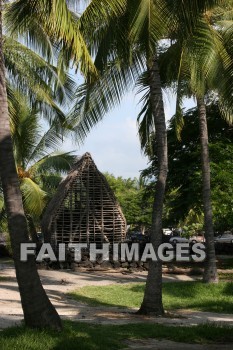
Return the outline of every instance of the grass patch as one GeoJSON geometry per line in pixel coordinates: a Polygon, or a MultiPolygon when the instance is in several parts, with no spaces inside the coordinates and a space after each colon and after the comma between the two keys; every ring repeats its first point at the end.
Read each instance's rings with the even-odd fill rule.
{"type": "Polygon", "coordinates": [[[5,257],[7,258],[0,258],[0,263],[4,264],[8,264],[13,265],[14,263],[13,259],[9,257],[10,258],[5,257]]]}
{"type": "Polygon", "coordinates": [[[90,350],[110,350],[125,348],[124,339],[137,339],[148,338],[167,339],[179,342],[191,343],[228,342],[233,342],[233,328],[227,327],[219,327],[212,325],[202,325],[190,327],[178,327],[150,324],[144,324],[110,325],[92,325],[84,323],[78,323],[67,321],[64,324],[64,329],[61,333],[49,331],[44,331],[34,330],[23,327],[17,327],[4,330],[0,334],[0,349],[9,350],[15,349],[26,350],[64,350],[62,349],[71,350],[75,349],[90,350]]]}
{"type": "Polygon", "coordinates": [[[0,276],[0,282],[3,281],[8,281],[12,278],[9,276],[0,276]]]}
{"type": "Polygon", "coordinates": [[[229,282],[233,281],[233,272],[227,273],[223,272],[219,272],[219,280],[222,281],[229,281],[229,282]]]}
{"type": "MultiPolygon", "coordinates": [[[[164,306],[166,310],[185,309],[191,309],[205,311],[224,313],[233,313],[233,282],[221,282],[218,284],[212,284],[210,285],[199,282],[174,282],[172,283],[165,283],[163,286],[163,296],[164,306]]],[[[145,284],[143,283],[130,283],[132,284],[115,285],[103,286],[99,287],[95,286],[84,287],[69,294],[72,298],[95,306],[98,305],[138,308],[141,304],[143,296],[145,284]]]]}

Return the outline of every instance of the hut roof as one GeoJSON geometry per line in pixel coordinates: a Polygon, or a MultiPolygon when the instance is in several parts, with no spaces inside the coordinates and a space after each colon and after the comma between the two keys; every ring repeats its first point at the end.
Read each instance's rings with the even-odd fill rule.
{"type": "Polygon", "coordinates": [[[99,171],[94,162],[92,158],[90,153],[86,153],[81,157],[79,158],[70,171],[65,179],[61,181],[59,185],[56,193],[49,203],[44,213],[41,224],[42,231],[46,242],[49,242],[51,237],[51,225],[54,218],[57,214],[65,199],[69,192],[69,190],[75,180],[80,177],[85,173],[87,169],[94,172],[94,176],[100,178],[102,185],[107,192],[109,197],[112,201],[114,205],[118,207],[118,211],[126,226],[126,221],[124,216],[114,194],[107,181],[104,175],[99,171]]]}

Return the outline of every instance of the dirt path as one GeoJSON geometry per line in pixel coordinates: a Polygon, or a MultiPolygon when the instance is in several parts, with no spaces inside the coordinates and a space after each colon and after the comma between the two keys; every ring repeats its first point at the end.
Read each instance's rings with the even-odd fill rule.
{"type": "MultiPolygon", "coordinates": [[[[216,322],[233,325],[233,317],[229,315],[199,312],[184,310],[175,312],[174,318],[154,318],[135,315],[132,309],[125,309],[114,307],[109,308],[103,307],[91,307],[83,303],[74,301],[65,294],[71,291],[84,286],[95,285],[99,286],[120,283],[138,282],[146,280],[146,272],[139,272],[131,274],[114,273],[106,272],[83,272],[40,270],[39,273],[44,287],[51,301],[62,318],[78,321],[102,324],[119,324],[143,322],[150,322],[177,325],[194,325],[209,322],[216,322]]],[[[0,282],[0,329],[8,327],[21,322],[23,314],[14,270],[11,265],[4,264],[0,264],[0,276],[5,277],[0,282]]],[[[164,282],[175,281],[190,281],[195,279],[192,277],[181,275],[164,275],[164,282]]]]}
{"type": "Polygon", "coordinates": [[[130,340],[125,342],[128,347],[122,350],[177,350],[215,350],[232,350],[232,344],[211,344],[207,345],[195,344],[187,344],[175,342],[167,340],[147,339],[143,339],[145,340],[138,339],[140,340],[130,340]]]}

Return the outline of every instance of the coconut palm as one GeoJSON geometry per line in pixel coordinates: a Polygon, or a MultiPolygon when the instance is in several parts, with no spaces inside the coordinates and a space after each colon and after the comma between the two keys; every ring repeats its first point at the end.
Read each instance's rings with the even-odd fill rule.
{"type": "Polygon", "coordinates": [[[26,324],[30,324],[39,325],[38,320],[42,318],[44,325],[54,323],[55,328],[61,328],[59,317],[48,299],[40,281],[36,268],[34,258],[31,257],[27,263],[20,262],[20,243],[28,241],[28,232],[26,219],[24,213],[21,193],[19,186],[19,182],[14,159],[13,148],[10,131],[10,122],[8,114],[8,109],[5,70],[3,51],[2,18],[3,2],[0,1],[0,78],[0,113],[1,117],[0,140],[0,153],[1,175],[1,179],[4,196],[4,200],[7,213],[9,229],[13,251],[17,278],[19,286],[26,324]],[[29,301],[34,299],[34,303],[29,301]],[[35,324],[34,317],[37,319],[35,324]]]}
{"type": "MultiPolygon", "coordinates": [[[[65,172],[69,171],[74,161],[75,157],[69,152],[59,152],[58,150],[62,142],[64,134],[59,134],[55,123],[45,132],[40,124],[41,118],[39,111],[35,107],[31,107],[28,98],[24,97],[21,93],[11,90],[11,98],[9,101],[9,109],[11,116],[11,132],[14,150],[14,156],[20,183],[20,187],[23,199],[24,209],[30,224],[29,226],[33,228],[39,223],[41,215],[46,204],[56,189],[62,178],[61,175],[65,172]]],[[[1,206],[4,214],[5,208],[1,206]]],[[[35,228],[31,233],[34,234],[35,228]]]]}
{"type": "MultiPolygon", "coordinates": [[[[114,0],[106,2],[93,0],[90,4],[79,22],[78,28],[86,39],[92,53],[96,58],[95,62],[101,79],[95,74],[89,74],[83,86],[78,89],[77,96],[78,102],[75,109],[75,113],[77,117],[79,136],[84,136],[92,126],[96,124],[110,108],[120,101],[121,97],[143,70],[147,71],[150,83],[151,105],[153,110],[154,124],[157,130],[156,135],[158,143],[159,179],[157,186],[157,193],[154,208],[158,210],[154,213],[152,241],[155,247],[161,241],[162,209],[167,170],[166,129],[159,72],[158,68],[156,46],[159,39],[165,35],[168,25],[176,25],[181,19],[185,24],[183,32],[187,33],[195,25],[197,14],[219,1],[188,1],[184,2],[176,1],[131,1],[118,1],[114,0]],[[95,22],[96,31],[93,31],[93,17],[95,22]]],[[[163,313],[161,293],[161,262],[151,264],[142,310],[145,314],[151,312],[158,314],[163,313]]],[[[30,7],[30,0],[22,10],[13,8],[12,16],[18,19],[25,32],[28,21],[23,19],[24,13],[28,14],[28,5],[30,7]]],[[[41,9],[43,5],[38,1],[38,8],[35,12],[42,23],[46,15],[41,9]]],[[[68,39],[68,32],[55,31],[55,33],[68,39]]],[[[51,17],[45,29],[51,32],[51,17]]],[[[55,15],[49,7],[47,13],[55,15]]],[[[64,16],[63,22],[67,22],[68,17],[64,16]]],[[[64,40],[64,47],[69,40],[64,40]]],[[[21,5],[23,0],[16,2],[21,5]]]]}
{"type": "MultiPolygon", "coordinates": [[[[111,22],[106,24],[106,36],[100,42],[97,48],[95,64],[101,73],[101,78],[96,81],[86,81],[84,85],[79,88],[77,92],[77,103],[71,117],[73,120],[77,120],[77,133],[80,139],[86,134],[93,125],[102,118],[107,111],[120,102],[121,97],[128,89],[134,85],[137,79],[143,71],[147,71],[150,78],[150,84],[151,102],[153,110],[154,122],[157,130],[157,134],[159,161],[159,173],[153,210],[152,230],[151,241],[156,251],[162,242],[162,218],[163,202],[167,172],[167,160],[166,127],[162,93],[156,53],[156,43],[162,36],[160,28],[164,28],[166,22],[161,24],[162,17],[157,13],[156,8],[152,1],[147,2],[146,14],[146,18],[142,18],[148,23],[144,27],[143,35],[135,30],[131,31],[130,26],[131,22],[137,23],[143,12],[145,10],[143,4],[139,1],[135,2],[127,2],[128,7],[126,13],[119,19],[114,18],[115,27],[113,32],[111,22]],[[141,44],[137,36],[143,36],[145,34],[145,39],[141,44]]],[[[151,261],[150,264],[146,288],[145,299],[141,308],[140,312],[145,313],[153,313],[157,315],[163,314],[162,295],[162,264],[160,261],[156,262],[151,261]]],[[[96,39],[94,36],[93,40],[95,43],[96,39]]],[[[135,27],[140,26],[139,22],[135,27]]],[[[101,31],[100,35],[102,35],[102,26],[101,31]]],[[[84,12],[84,19],[86,15],[84,12]]]]}
{"type": "MultiPolygon", "coordinates": [[[[0,121],[1,125],[0,132],[0,162],[1,166],[0,170],[10,236],[17,277],[24,315],[26,325],[39,328],[46,327],[57,329],[61,329],[61,321],[56,311],[49,300],[43,288],[36,268],[36,264],[33,256],[30,256],[27,262],[20,261],[20,244],[28,242],[28,230],[14,157],[13,145],[11,137],[10,122],[8,111],[6,80],[6,74],[4,57],[3,14],[3,6],[4,2],[0,0],[0,121]]],[[[20,25],[21,29],[18,33],[20,39],[30,43],[32,47],[36,46],[40,49],[42,54],[48,54],[50,41],[58,50],[67,49],[72,56],[73,60],[78,67],[81,61],[80,69],[85,73],[87,70],[96,73],[90,55],[87,50],[84,42],[76,25],[76,19],[69,10],[65,1],[26,1],[13,1],[6,5],[4,16],[4,32],[10,32],[13,36],[13,29],[16,32],[20,25]],[[51,40],[47,40],[50,34],[51,40]]],[[[22,79],[21,82],[26,90],[38,92],[38,96],[37,101],[45,102],[45,97],[41,86],[45,87],[45,84],[41,85],[37,84],[38,79],[35,80],[34,91],[29,81],[30,77],[26,69],[29,65],[25,65],[25,74],[28,79],[22,79]]],[[[44,81],[47,85],[52,86],[54,94],[59,93],[58,84],[51,82],[42,66],[38,70],[33,67],[34,73],[31,83],[34,84],[34,78],[44,77],[44,81]]],[[[63,64],[65,56],[63,51],[63,63],[59,58],[59,54],[55,60],[58,64],[59,68],[59,75],[63,73],[66,65],[63,64]]],[[[19,75],[14,83],[19,84],[19,75]]]]}
{"type": "Polygon", "coordinates": [[[183,95],[196,96],[199,117],[202,171],[203,193],[206,245],[207,258],[203,278],[204,282],[216,282],[218,281],[214,243],[214,236],[211,201],[210,172],[210,167],[208,143],[208,132],[206,116],[206,98],[209,91],[214,91],[218,93],[220,107],[225,114],[227,108],[221,108],[223,104],[232,110],[232,101],[230,101],[232,93],[232,83],[231,79],[232,65],[232,61],[229,48],[229,44],[224,40],[224,31],[218,26],[212,26],[209,17],[204,16],[200,18],[193,35],[189,37],[189,40],[177,40],[168,50],[164,55],[164,60],[162,63],[162,72],[165,68],[166,72],[165,82],[166,81],[173,85],[175,80],[178,81],[177,88],[178,93],[177,106],[177,119],[178,133],[183,121],[180,105],[183,95]],[[173,64],[171,68],[170,61],[171,53],[173,56],[173,64]]]}
{"type": "Polygon", "coordinates": [[[56,188],[60,180],[62,174],[70,170],[75,158],[70,152],[62,152],[58,151],[62,143],[63,138],[66,131],[63,131],[62,135],[57,132],[56,122],[45,132],[41,125],[41,117],[38,109],[31,107],[27,99],[18,92],[14,92],[15,95],[14,106],[11,105],[10,111],[17,109],[17,116],[11,118],[11,130],[14,152],[14,156],[18,173],[25,211],[37,220],[40,217],[47,201],[52,194],[51,190],[56,188]]]}
{"type": "Polygon", "coordinates": [[[53,44],[49,42],[49,38],[45,38],[44,43],[49,47],[43,58],[41,48],[34,47],[38,50],[34,52],[32,49],[34,45],[30,48],[23,39],[19,40],[16,36],[8,32],[4,26],[3,44],[3,50],[6,75],[8,99],[12,98],[10,88],[19,89],[21,92],[30,97],[30,102],[31,102],[43,111],[43,117],[48,119],[51,123],[56,118],[60,120],[61,124],[64,123],[65,117],[63,110],[66,106],[70,104],[75,85],[73,81],[64,70],[58,68],[54,63],[56,64],[57,56],[56,49],[53,44]]]}
{"type": "MultiPolygon", "coordinates": [[[[150,113],[150,121],[146,114],[143,123],[147,125],[146,139],[152,130],[156,130],[156,149],[158,164],[157,184],[155,194],[151,241],[156,251],[162,240],[162,220],[163,204],[168,167],[167,160],[167,146],[165,117],[158,61],[158,43],[160,39],[170,37],[179,27],[179,36],[188,38],[197,23],[197,16],[207,8],[211,8],[217,2],[213,1],[188,1],[184,3],[179,1],[127,1],[126,11],[119,17],[109,20],[104,24],[101,18],[99,26],[92,34],[87,25],[87,19],[91,17],[92,8],[88,7],[80,21],[86,31],[95,58],[95,63],[100,75],[97,80],[87,80],[77,91],[77,103],[71,118],[77,120],[77,131],[79,138],[85,137],[88,132],[104,115],[110,109],[120,102],[121,97],[138,78],[139,83],[147,81],[148,93],[143,97],[148,97],[141,114],[142,116],[149,106],[150,113]],[[143,76],[139,75],[143,72],[143,76]]],[[[149,270],[144,299],[140,311],[142,313],[153,313],[159,315],[163,314],[162,297],[162,263],[158,262],[150,262],[149,270]]],[[[92,1],[92,6],[97,5],[97,1],[92,1]]],[[[141,91],[145,89],[143,85],[141,91]]]]}

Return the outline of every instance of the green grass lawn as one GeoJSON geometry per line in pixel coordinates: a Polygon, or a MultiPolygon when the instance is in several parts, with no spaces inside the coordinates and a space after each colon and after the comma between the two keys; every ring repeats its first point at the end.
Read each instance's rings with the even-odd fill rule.
{"type": "MultiPolygon", "coordinates": [[[[166,310],[185,309],[190,309],[223,313],[233,313],[233,282],[221,282],[218,284],[212,284],[210,285],[199,282],[173,282],[163,284],[163,296],[164,306],[166,310]]],[[[133,283],[129,284],[121,284],[97,287],[96,286],[84,287],[69,294],[75,299],[93,305],[99,305],[125,307],[138,308],[142,301],[145,284],[143,283],[133,283]]]]}
{"type": "Polygon", "coordinates": [[[178,327],[149,324],[138,324],[116,325],[112,326],[108,325],[92,325],[84,323],[78,323],[67,321],[64,324],[64,329],[62,333],[54,332],[33,330],[22,327],[17,327],[4,330],[0,332],[0,350],[12,350],[16,349],[25,350],[72,350],[76,349],[89,350],[110,350],[125,348],[126,346],[123,341],[127,339],[154,338],[161,339],[167,339],[180,342],[193,343],[226,342],[233,342],[233,328],[225,327],[219,327],[207,325],[203,325],[191,327],[178,327]]]}

